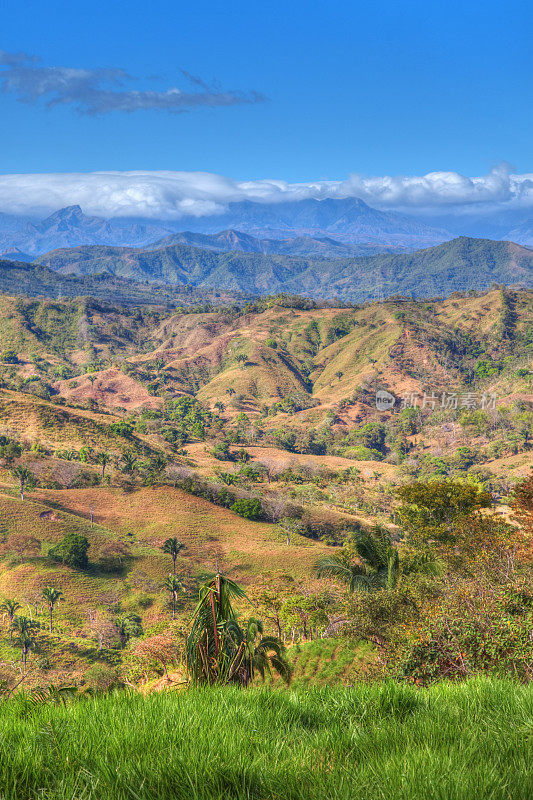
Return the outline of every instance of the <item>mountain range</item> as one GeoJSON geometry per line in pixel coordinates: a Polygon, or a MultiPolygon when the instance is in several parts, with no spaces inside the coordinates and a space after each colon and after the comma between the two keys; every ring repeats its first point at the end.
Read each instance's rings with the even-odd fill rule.
{"type": "Polygon", "coordinates": [[[407,253],[392,253],[363,257],[322,260],[237,251],[219,252],[178,244],[149,248],[124,248],[92,246],[56,250],[36,260],[35,264],[65,275],[92,276],[107,274],[126,280],[210,289],[222,288],[226,290],[256,295],[284,292],[295,293],[317,298],[335,298],[356,302],[398,294],[405,294],[416,297],[447,295],[455,291],[482,290],[495,283],[531,288],[533,284],[533,250],[512,243],[461,237],[437,246],[407,253]]]}
{"type": "Polygon", "coordinates": [[[277,239],[259,238],[240,231],[230,229],[213,234],[196,233],[189,231],[172,234],[154,243],[152,249],[179,244],[183,244],[218,252],[242,251],[267,254],[299,256],[306,258],[328,259],[355,256],[371,255],[383,252],[394,252],[403,248],[389,246],[385,245],[343,242],[327,237],[300,236],[286,239],[277,239]]]}
{"type": "MultiPolygon", "coordinates": [[[[369,252],[369,245],[377,250],[415,248],[452,238],[447,232],[400,214],[376,210],[357,198],[308,200],[270,204],[247,201],[230,203],[225,213],[195,218],[190,216],[180,222],[115,219],[108,219],[85,215],[79,206],[71,206],[61,209],[41,221],[10,215],[0,215],[0,254],[17,251],[33,257],[58,248],[94,244],[117,246],[143,246],[186,228],[189,234],[214,234],[231,229],[262,239],[301,239],[305,237],[318,238],[322,245],[314,245],[317,256],[324,253],[328,257],[339,255],[354,255],[355,250],[341,246],[340,242],[367,246],[362,252],[369,252]],[[326,244],[323,239],[335,240],[326,244]]],[[[274,242],[262,246],[254,245],[253,252],[292,252],[293,247],[290,243],[278,250],[274,242]]],[[[312,252],[303,251],[301,242],[295,245],[298,254],[308,255],[312,252]]]]}
{"type": "Polygon", "coordinates": [[[4,219],[0,219],[0,254],[4,257],[18,253],[20,260],[31,260],[36,256],[59,247],[75,247],[82,244],[143,245],[154,241],[169,233],[168,229],[160,225],[147,222],[126,221],[119,219],[108,220],[103,218],[85,215],[79,206],[71,206],[59,210],[42,220],[18,219],[14,216],[2,215],[4,219]]]}
{"type": "Polygon", "coordinates": [[[59,210],[42,220],[14,214],[0,213],[0,257],[29,261],[57,248],[99,245],[139,247],[184,244],[220,252],[235,250],[312,258],[338,258],[415,250],[444,242],[462,235],[478,238],[507,239],[528,246],[533,244],[533,222],[526,213],[502,212],[495,217],[478,215],[417,217],[373,209],[358,198],[311,200],[272,203],[245,201],[230,203],[223,213],[200,217],[185,217],[174,221],[145,219],[105,218],[86,215],[79,206],[70,206],[59,210]]]}
{"type": "Polygon", "coordinates": [[[187,226],[191,232],[213,233],[227,229],[237,229],[264,238],[268,237],[277,239],[296,236],[328,237],[345,242],[386,245],[405,247],[418,247],[452,238],[446,231],[434,228],[416,219],[393,212],[385,212],[372,208],[358,198],[340,199],[307,199],[293,202],[261,203],[246,200],[229,204],[227,211],[223,214],[189,220],[187,226]]]}

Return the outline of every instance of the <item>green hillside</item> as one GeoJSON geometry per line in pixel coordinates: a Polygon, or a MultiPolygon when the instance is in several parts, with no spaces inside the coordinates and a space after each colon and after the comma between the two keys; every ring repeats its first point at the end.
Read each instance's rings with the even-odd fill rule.
{"type": "Polygon", "coordinates": [[[113,276],[104,270],[93,270],[88,276],[62,275],[40,264],[6,260],[0,258],[0,292],[30,296],[51,297],[55,298],[91,296],[112,302],[129,305],[145,304],[184,305],[214,302],[230,302],[243,299],[229,290],[212,290],[180,286],[146,285],[141,277],[135,281],[113,276]]]}
{"type": "Polygon", "coordinates": [[[58,250],[40,257],[36,262],[66,274],[90,275],[105,272],[127,279],[209,288],[223,287],[228,290],[258,294],[288,292],[323,298],[337,297],[343,300],[356,301],[400,294],[422,297],[447,295],[454,291],[482,290],[495,283],[528,287],[533,287],[533,251],[512,243],[462,237],[440,245],[412,253],[388,254],[366,257],[322,260],[236,251],[223,253],[178,244],[153,250],[91,246],[58,250]]]}

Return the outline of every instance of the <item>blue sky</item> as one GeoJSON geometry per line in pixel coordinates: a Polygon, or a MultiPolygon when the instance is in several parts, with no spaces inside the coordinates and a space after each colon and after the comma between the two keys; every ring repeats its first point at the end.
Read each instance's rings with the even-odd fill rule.
{"type": "MultiPolygon", "coordinates": [[[[122,70],[135,78],[106,88],[105,103],[117,97],[113,92],[133,91],[164,94],[173,87],[218,98],[230,95],[229,103],[200,105],[187,113],[170,113],[166,110],[108,111],[94,115],[77,112],[75,102],[66,101],[47,109],[48,94],[23,103],[14,89],[0,93],[0,173],[87,172],[98,170],[174,170],[216,173],[240,181],[272,178],[295,182],[345,179],[352,173],[381,176],[420,175],[437,171],[454,171],[466,176],[485,176],[493,166],[508,161],[517,173],[533,172],[531,33],[533,12],[528,2],[389,2],[375,4],[316,0],[260,3],[240,2],[127,2],[8,2],[2,17],[0,49],[9,54],[23,52],[41,60],[24,64],[32,70],[56,67],[87,71],[122,70]],[[182,70],[200,78],[204,85],[186,80],[182,70]]],[[[5,78],[10,69],[5,63],[0,72],[5,78]]]]}
{"type": "Polygon", "coordinates": [[[527,2],[383,2],[375,5],[339,2],[198,2],[188,4],[162,1],[117,3],[36,2],[8,3],[2,15],[1,48],[9,52],[23,51],[41,57],[43,65],[90,69],[118,67],[139,78],[139,88],[164,89],[174,85],[187,89],[180,68],[227,89],[262,92],[268,102],[217,108],[201,108],[182,115],[162,111],[112,112],[95,117],[81,116],[68,106],[45,110],[42,102],[22,104],[11,94],[0,95],[1,119],[9,123],[0,125],[0,172],[86,171],[101,169],[165,169],[214,171],[240,179],[276,176],[292,181],[345,177],[350,171],[368,174],[420,174],[436,170],[455,170],[468,174],[484,174],[493,164],[507,159],[521,172],[530,171],[533,152],[531,39],[533,14],[527,2]]]}

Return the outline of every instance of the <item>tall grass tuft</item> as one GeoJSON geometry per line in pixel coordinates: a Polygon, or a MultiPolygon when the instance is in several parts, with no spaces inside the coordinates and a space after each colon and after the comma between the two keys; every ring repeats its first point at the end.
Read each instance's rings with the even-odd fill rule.
{"type": "Polygon", "coordinates": [[[56,704],[31,702],[24,694],[0,705],[0,796],[1,800],[264,800],[527,800],[533,797],[533,688],[500,680],[474,679],[462,685],[441,684],[426,690],[392,683],[301,691],[255,688],[244,691],[233,687],[194,688],[180,693],[168,692],[147,696],[125,692],[56,704]]]}

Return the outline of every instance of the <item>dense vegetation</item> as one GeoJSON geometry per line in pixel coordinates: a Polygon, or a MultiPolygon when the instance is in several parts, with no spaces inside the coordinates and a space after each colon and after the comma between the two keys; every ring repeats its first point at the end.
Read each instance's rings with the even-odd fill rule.
{"type": "Polygon", "coordinates": [[[423,297],[449,294],[454,291],[483,290],[495,282],[531,288],[533,284],[533,251],[512,243],[461,237],[443,244],[411,253],[390,254],[328,260],[316,260],[291,256],[235,251],[222,253],[181,244],[175,244],[152,249],[120,248],[95,245],[54,251],[38,258],[37,263],[56,270],[85,275],[105,273],[132,280],[215,289],[220,287],[239,292],[262,294],[269,292],[292,292],[318,298],[337,298],[354,302],[400,294],[423,297]]]}

